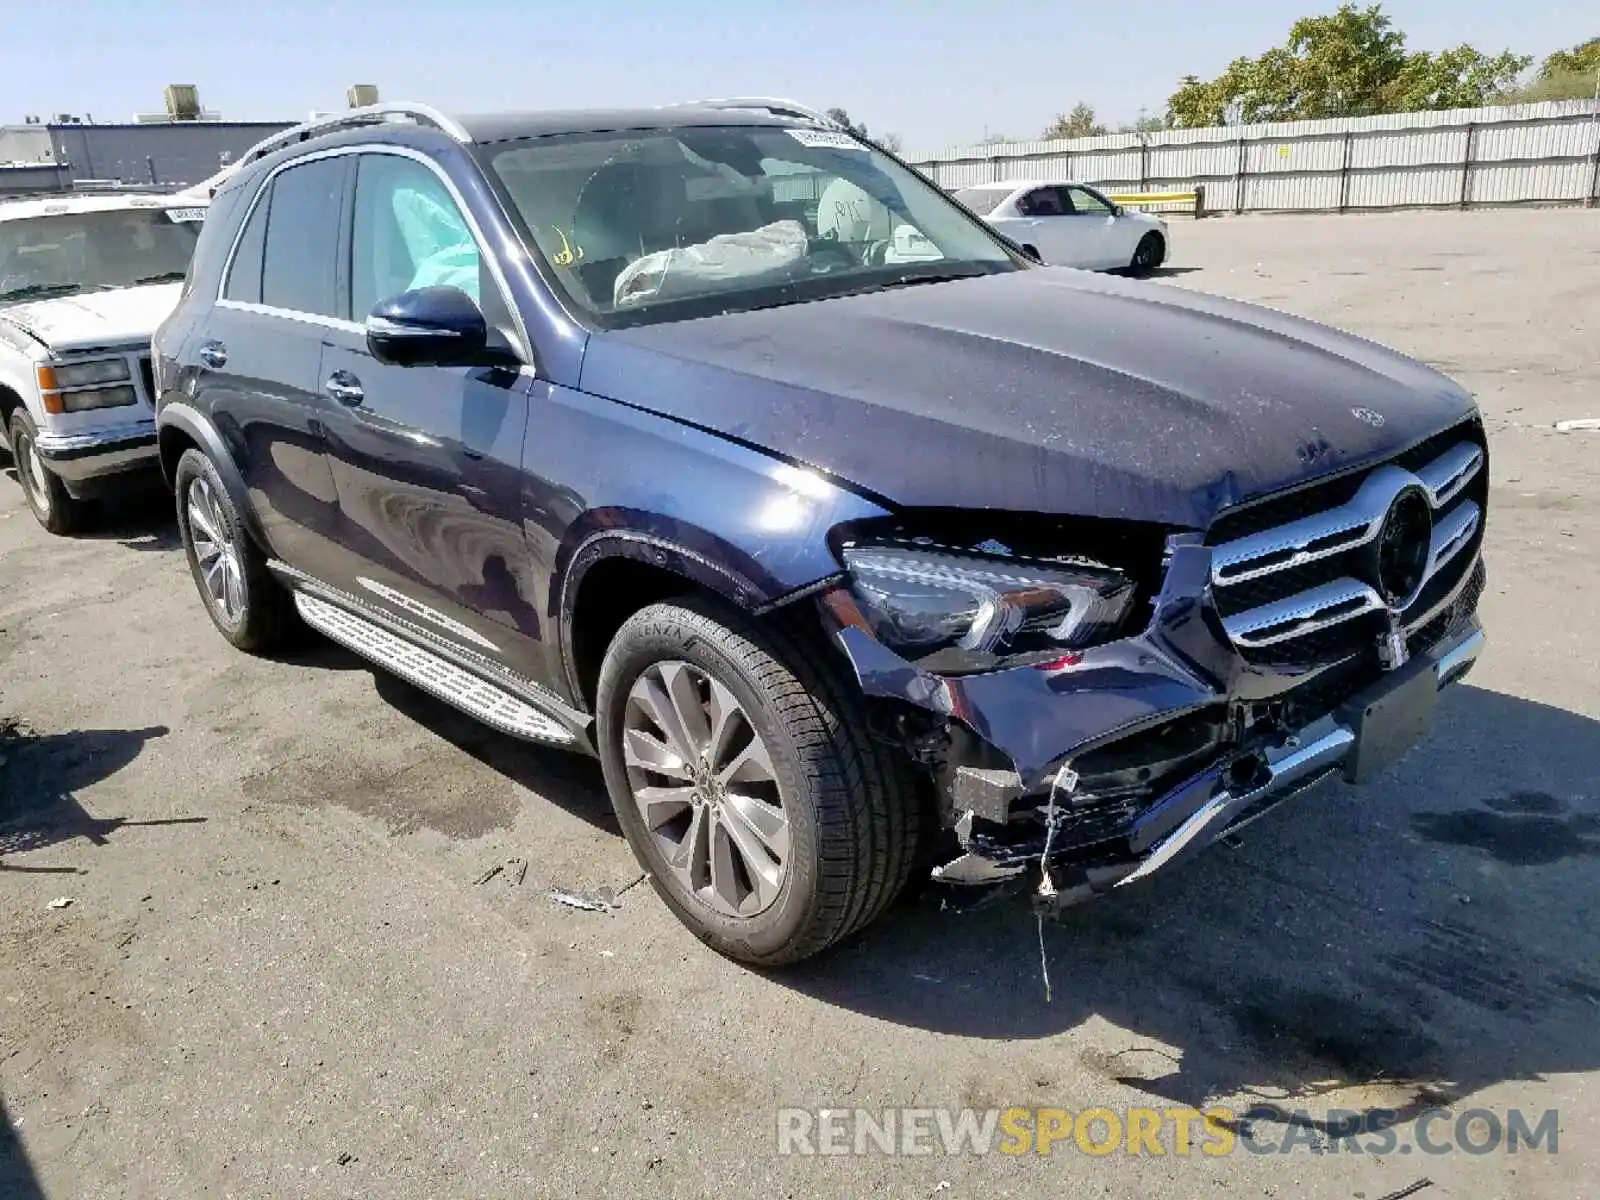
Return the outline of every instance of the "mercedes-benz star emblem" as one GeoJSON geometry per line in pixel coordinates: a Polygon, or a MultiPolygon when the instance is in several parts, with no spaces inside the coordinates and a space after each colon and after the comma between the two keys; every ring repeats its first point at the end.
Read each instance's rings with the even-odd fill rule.
{"type": "Polygon", "coordinates": [[[1384,425],[1386,419],[1382,413],[1365,407],[1353,407],[1350,411],[1354,417],[1376,428],[1384,425]]]}
{"type": "Polygon", "coordinates": [[[1373,582],[1385,604],[1395,610],[1403,609],[1414,599],[1423,582],[1428,563],[1432,525],[1431,509],[1421,489],[1413,486],[1400,493],[1392,502],[1375,542],[1376,560],[1374,564],[1373,582]]]}

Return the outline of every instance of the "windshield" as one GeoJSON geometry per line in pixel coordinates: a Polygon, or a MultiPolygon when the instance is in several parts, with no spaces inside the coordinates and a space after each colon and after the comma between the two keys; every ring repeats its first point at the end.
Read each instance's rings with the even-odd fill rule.
{"type": "Polygon", "coordinates": [[[958,189],[953,194],[953,199],[979,216],[987,216],[997,208],[1015,189],[1009,186],[1004,188],[995,188],[985,187],[958,189]]]}
{"type": "Polygon", "coordinates": [[[0,301],[65,295],[146,283],[182,280],[187,269],[201,225],[194,217],[197,210],[150,208],[54,214],[0,221],[0,301]]]}
{"type": "Polygon", "coordinates": [[[1024,269],[1006,247],[934,187],[892,159],[839,132],[778,126],[683,127],[522,139],[492,149],[487,161],[509,193],[554,278],[574,303],[608,326],[637,324],[804,301],[923,282],[1024,269]]]}

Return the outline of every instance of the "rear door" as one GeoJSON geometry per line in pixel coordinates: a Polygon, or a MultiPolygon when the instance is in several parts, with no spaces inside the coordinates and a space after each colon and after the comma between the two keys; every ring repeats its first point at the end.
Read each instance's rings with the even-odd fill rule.
{"type": "Polygon", "coordinates": [[[334,318],[336,303],[335,266],[348,163],[341,157],[297,161],[271,175],[259,191],[234,245],[218,299],[184,347],[196,366],[199,407],[211,411],[238,464],[276,556],[303,570],[320,575],[335,560],[339,510],[323,447],[319,369],[326,323],[334,318]]]}
{"type": "Polygon", "coordinates": [[[422,158],[374,149],[352,156],[355,172],[345,323],[329,331],[320,371],[328,417],[329,456],[342,514],[347,557],[338,582],[367,602],[537,679],[544,673],[536,648],[541,633],[522,522],[521,458],[528,417],[530,374],[507,368],[403,367],[381,364],[369,353],[361,323],[378,302],[415,287],[457,285],[476,299],[490,322],[520,346],[510,307],[462,203],[443,174],[422,158]]]}
{"type": "Polygon", "coordinates": [[[1133,246],[1122,247],[1128,224],[1118,222],[1113,207],[1103,196],[1081,185],[1072,185],[1063,189],[1071,214],[1068,219],[1074,227],[1074,241],[1082,258],[1082,265],[1094,268],[1104,268],[1129,265],[1133,246]]]}

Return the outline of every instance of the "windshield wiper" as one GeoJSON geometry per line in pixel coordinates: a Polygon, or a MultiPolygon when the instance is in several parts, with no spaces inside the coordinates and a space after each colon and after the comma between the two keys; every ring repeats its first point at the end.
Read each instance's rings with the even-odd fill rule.
{"type": "Polygon", "coordinates": [[[986,271],[962,271],[907,275],[870,285],[872,290],[895,288],[927,284],[942,283],[981,277],[991,273],[986,271]]]}
{"type": "Polygon", "coordinates": [[[84,286],[80,283],[57,282],[45,284],[31,284],[0,293],[0,302],[67,295],[82,291],[84,286]]]}
{"type": "Polygon", "coordinates": [[[137,286],[141,285],[183,281],[186,277],[186,271],[174,270],[135,279],[130,286],[137,286]]]}

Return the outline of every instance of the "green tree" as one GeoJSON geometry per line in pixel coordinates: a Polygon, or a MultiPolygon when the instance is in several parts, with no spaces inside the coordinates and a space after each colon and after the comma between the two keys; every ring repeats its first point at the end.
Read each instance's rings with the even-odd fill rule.
{"type": "Polygon", "coordinates": [[[1086,102],[1079,101],[1068,114],[1058,114],[1042,134],[1043,140],[1054,140],[1102,136],[1108,132],[1107,128],[1097,121],[1094,108],[1086,102]]]}
{"type": "Polygon", "coordinates": [[[860,137],[864,138],[868,136],[867,127],[852,120],[847,111],[841,107],[836,107],[826,110],[825,115],[832,121],[860,137]]]}
{"type": "Polygon", "coordinates": [[[1556,51],[1546,57],[1534,79],[1525,86],[1507,90],[1498,98],[1507,103],[1522,103],[1548,100],[1587,99],[1596,95],[1597,77],[1600,73],[1600,36],[1568,49],[1556,51]]]}
{"type": "Polygon", "coordinates": [[[1436,53],[1406,51],[1405,37],[1378,3],[1364,9],[1346,2],[1334,14],[1302,18],[1292,25],[1286,45],[1269,49],[1256,58],[1236,58],[1218,78],[1209,81],[1186,75],[1167,105],[1171,124],[1186,127],[1266,121],[1280,121],[1482,105],[1513,84],[1532,59],[1506,51],[1489,57],[1467,44],[1436,53]]]}
{"type": "Polygon", "coordinates": [[[1165,117],[1160,115],[1142,115],[1133,122],[1120,125],[1117,130],[1118,133],[1130,133],[1139,134],[1159,132],[1167,128],[1167,122],[1165,117]]]}

